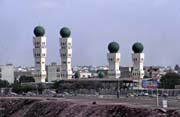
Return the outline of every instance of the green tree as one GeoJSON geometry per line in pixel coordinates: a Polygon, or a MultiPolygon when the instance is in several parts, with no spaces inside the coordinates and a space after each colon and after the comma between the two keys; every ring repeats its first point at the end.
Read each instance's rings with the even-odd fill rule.
{"type": "Polygon", "coordinates": [[[52,88],[56,89],[57,92],[64,92],[65,90],[68,91],[74,91],[74,92],[79,89],[89,89],[87,90],[91,89],[98,90],[98,89],[103,87],[101,83],[97,81],[80,81],[76,80],[78,81],[73,81],[73,83],[67,83],[62,80],[63,81],[57,81],[54,83],[52,88]]]}
{"type": "Polygon", "coordinates": [[[80,78],[80,73],[81,72],[77,71],[74,76],[76,77],[74,78],[80,78]]]}
{"type": "Polygon", "coordinates": [[[19,79],[19,83],[26,83],[35,82],[35,79],[33,77],[29,76],[21,76],[19,79]]]}
{"type": "Polygon", "coordinates": [[[16,83],[12,84],[12,92],[18,93],[19,94],[25,92],[23,93],[27,93],[29,91],[35,91],[36,89],[37,88],[30,85],[23,85],[23,86],[18,82],[14,82],[16,83]]]}
{"type": "Polygon", "coordinates": [[[8,81],[4,80],[0,80],[0,88],[10,87],[8,86],[10,85],[8,81]]]}
{"type": "Polygon", "coordinates": [[[104,72],[100,71],[99,73],[98,71],[98,77],[100,78],[104,78],[105,75],[104,72]]]}
{"type": "Polygon", "coordinates": [[[161,77],[160,82],[160,86],[161,88],[170,89],[174,89],[175,87],[175,85],[180,85],[180,76],[178,74],[170,72],[171,73],[168,73],[161,77]]]}
{"type": "Polygon", "coordinates": [[[62,80],[59,80],[61,81],[55,81],[52,87],[52,88],[57,90],[55,91],[59,93],[60,92],[66,91],[64,90],[69,89],[71,88],[71,85],[64,82],[66,81],[62,80]]]}

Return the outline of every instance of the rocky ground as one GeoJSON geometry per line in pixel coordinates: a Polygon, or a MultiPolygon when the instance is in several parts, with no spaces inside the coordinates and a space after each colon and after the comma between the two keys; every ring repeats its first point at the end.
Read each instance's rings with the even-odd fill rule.
{"type": "Polygon", "coordinates": [[[90,99],[72,99],[50,98],[14,98],[10,97],[12,98],[3,97],[5,98],[0,98],[0,117],[180,117],[180,110],[174,109],[163,110],[146,105],[143,106],[139,105],[133,105],[125,103],[119,103],[111,101],[103,100],[95,100],[97,101],[90,99]]]}

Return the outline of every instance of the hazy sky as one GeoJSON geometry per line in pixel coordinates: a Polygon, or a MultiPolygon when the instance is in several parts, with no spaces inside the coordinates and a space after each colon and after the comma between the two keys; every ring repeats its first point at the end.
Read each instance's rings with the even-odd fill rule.
{"type": "Polygon", "coordinates": [[[54,61],[60,64],[59,47],[59,31],[64,25],[70,28],[72,32],[73,46],[73,65],[107,65],[107,49],[108,43],[114,40],[120,44],[121,60],[121,65],[131,65],[132,44],[137,41],[143,42],[145,49],[144,51],[145,55],[145,65],[175,65],[176,63],[180,64],[180,0],[0,0],[0,64],[12,63],[18,65],[30,66],[34,65],[33,50],[32,52],[33,44],[33,30],[36,25],[43,25],[46,31],[47,43],[47,64],[48,64],[54,61]]]}

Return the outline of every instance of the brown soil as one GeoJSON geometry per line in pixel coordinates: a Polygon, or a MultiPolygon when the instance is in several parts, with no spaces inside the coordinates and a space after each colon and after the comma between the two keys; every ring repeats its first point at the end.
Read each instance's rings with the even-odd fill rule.
{"type": "Polygon", "coordinates": [[[180,110],[167,110],[167,112],[163,112],[162,110],[148,106],[133,105],[129,104],[121,103],[116,103],[109,101],[109,102],[105,100],[97,100],[73,99],[68,99],[48,98],[0,98],[0,117],[180,117],[180,110]]]}

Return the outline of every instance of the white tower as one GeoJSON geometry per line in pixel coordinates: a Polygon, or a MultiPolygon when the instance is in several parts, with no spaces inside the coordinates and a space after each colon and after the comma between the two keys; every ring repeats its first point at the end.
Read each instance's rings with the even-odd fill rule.
{"type": "Polygon", "coordinates": [[[70,38],[70,36],[71,32],[69,28],[65,27],[63,27],[60,31],[60,36],[61,34],[60,41],[60,45],[61,49],[60,47],[61,64],[61,78],[64,79],[62,78],[67,79],[72,79],[72,65],[71,67],[72,59],[71,61],[72,57],[72,38],[70,38]]]}
{"type": "Polygon", "coordinates": [[[137,42],[132,46],[132,50],[135,52],[133,53],[132,54],[133,68],[132,73],[132,77],[137,80],[139,84],[138,85],[139,88],[141,88],[142,79],[144,78],[144,69],[143,71],[144,65],[144,53],[142,53],[144,48],[142,44],[138,42],[137,42]]]}
{"type": "Polygon", "coordinates": [[[33,42],[34,46],[33,51],[35,62],[35,70],[34,74],[35,82],[45,82],[46,78],[46,63],[45,65],[46,61],[45,62],[46,58],[46,37],[44,36],[45,32],[44,28],[40,26],[36,26],[38,27],[35,27],[34,31],[35,37],[33,37],[33,42]]]}
{"type": "Polygon", "coordinates": [[[109,69],[108,74],[109,78],[120,78],[120,74],[121,74],[119,69],[120,65],[120,53],[118,53],[119,48],[119,44],[116,42],[111,42],[108,46],[109,53],[107,53],[107,57],[109,64],[109,69]]]}

